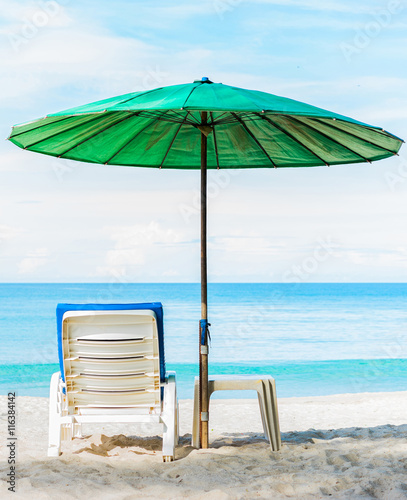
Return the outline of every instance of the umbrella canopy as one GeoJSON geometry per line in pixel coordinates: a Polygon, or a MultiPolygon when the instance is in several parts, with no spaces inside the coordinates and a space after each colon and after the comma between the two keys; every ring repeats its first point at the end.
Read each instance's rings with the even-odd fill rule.
{"type": "Polygon", "coordinates": [[[200,358],[200,433],[202,447],[208,447],[208,341],[206,232],[207,228],[207,169],[305,167],[370,162],[396,155],[403,141],[382,129],[304,103],[262,92],[243,89],[211,82],[207,77],[192,83],[159,88],[150,91],[136,92],[51,114],[41,119],[13,127],[10,139],[17,146],[36,152],[72,160],[111,165],[201,170],[201,318],[199,332],[200,358]]]}
{"type": "Polygon", "coordinates": [[[136,92],[51,114],[42,119],[14,127],[10,139],[14,144],[28,150],[73,160],[113,165],[185,169],[201,169],[200,139],[201,131],[207,135],[207,168],[305,167],[366,162],[383,159],[397,153],[403,141],[382,129],[365,124],[344,116],[296,101],[266,93],[229,86],[203,79],[193,83],[159,88],[151,91],[136,92]],[[207,123],[202,123],[201,111],[207,111],[207,123]]]}

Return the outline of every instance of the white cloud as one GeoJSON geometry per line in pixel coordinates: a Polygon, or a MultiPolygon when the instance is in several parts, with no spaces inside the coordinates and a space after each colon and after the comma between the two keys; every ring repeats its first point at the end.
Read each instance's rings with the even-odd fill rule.
{"type": "MultiPolygon", "coordinates": [[[[154,259],[150,257],[157,254],[154,247],[161,246],[167,247],[174,245],[183,241],[182,235],[171,229],[165,229],[158,223],[153,221],[146,225],[142,224],[127,226],[111,229],[109,228],[105,229],[111,233],[110,238],[115,242],[113,248],[106,253],[105,261],[104,265],[97,268],[96,274],[100,276],[119,274],[125,276],[139,270],[145,265],[155,266],[154,259]]],[[[166,276],[171,276],[170,271],[166,271],[166,276]]]]}
{"type": "Polygon", "coordinates": [[[343,2],[324,0],[326,1],[316,0],[250,0],[246,3],[252,3],[275,5],[287,7],[298,7],[315,11],[322,11],[346,13],[356,14],[363,13],[368,13],[377,8],[383,8],[383,2],[379,0],[374,0],[369,2],[369,5],[363,5],[360,1],[359,3],[342,1],[343,2]]]}
{"type": "Polygon", "coordinates": [[[365,266],[369,267],[376,266],[379,268],[395,268],[401,270],[407,268],[407,248],[399,248],[392,251],[378,251],[374,252],[367,250],[353,250],[341,252],[344,258],[348,260],[351,263],[360,266],[365,266]]]}
{"type": "Polygon", "coordinates": [[[7,225],[0,225],[0,243],[4,241],[10,240],[14,238],[20,231],[19,229],[11,227],[7,225]]]}
{"type": "MultiPolygon", "coordinates": [[[[369,107],[359,108],[355,111],[355,115],[359,116],[373,124],[380,122],[383,126],[385,122],[389,123],[400,119],[404,124],[407,114],[407,99],[404,103],[402,99],[390,99],[386,102],[380,103],[380,107],[371,106],[369,107]]],[[[392,133],[395,133],[394,129],[392,133]]]]}
{"type": "Polygon", "coordinates": [[[49,253],[47,248],[40,248],[28,253],[26,257],[19,263],[18,268],[18,273],[24,275],[33,273],[46,264],[48,259],[49,253]]]}
{"type": "Polygon", "coordinates": [[[267,238],[256,235],[235,236],[211,238],[209,246],[210,250],[218,250],[225,254],[237,253],[247,258],[247,253],[253,256],[264,255],[270,256],[274,255],[278,255],[285,246],[284,243],[279,244],[271,238],[267,238]]]}
{"type": "Polygon", "coordinates": [[[163,229],[159,223],[153,221],[146,225],[140,224],[129,227],[114,228],[111,239],[116,240],[116,248],[121,250],[131,248],[138,246],[144,247],[156,244],[175,243],[182,241],[182,236],[171,229],[163,229]]]}
{"type": "Polygon", "coordinates": [[[21,21],[28,9],[34,6],[34,2],[10,2],[7,0],[0,0],[0,9],[3,21],[5,21],[9,23],[15,21],[21,21]]]}
{"type": "Polygon", "coordinates": [[[163,276],[167,277],[174,278],[178,277],[180,273],[178,271],[171,269],[163,272],[163,276]]]}
{"type": "Polygon", "coordinates": [[[0,77],[1,94],[0,99],[5,104],[9,104],[10,99],[17,98],[14,103],[15,107],[27,105],[27,100],[56,88],[72,86],[84,91],[92,89],[95,100],[117,94],[158,86],[166,80],[167,74],[162,68],[166,60],[160,48],[134,38],[119,36],[104,32],[93,24],[83,26],[77,22],[73,25],[48,25],[38,29],[31,37],[21,35],[21,25],[8,25],[7,31],[2,30],[4,43],[0,46],[0,58],[2,62],[2,71],[0,77]]]}
{"type": "Polygon", "coordinates": [[[172,19],[177,21],[184,20],[197,16],[201,16],[212,12],[214,0],[206,0],[199,2],[180,2],[171,4],[167,3],[162,6],[151,4],[147,7],[147,11],[154,14],[156,17],[167,20],[167,22],[172,19]]]}

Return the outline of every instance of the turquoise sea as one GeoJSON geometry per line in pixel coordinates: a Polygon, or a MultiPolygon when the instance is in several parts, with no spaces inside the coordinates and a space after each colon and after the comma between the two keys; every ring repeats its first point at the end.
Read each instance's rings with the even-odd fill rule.
{"type": "MultiPolygon", "coordinates": [[[[407,390],[407,284],[247,284],[209,284],[209,318],[211,325],[210,373],[217,374],[271,374],[276,379],[278,396],[284,397],[366,392],[407,390]]],[[[161,301],[164,307],[166,368],[176,370],[179,398],[192,398],[193,379],[198,371],[198,324],[200,316],[200,284],[132,284],[110,283],[106,284],[0,284],[0,395],[14,390],[20,395],[48,396],[50,375],[58,369],[55,310],[58,302],[84,303],[89,302],[105,303],[161,301]]],[[[255,393],[237,392],[234,397],[255,397],[255,393]]],[[[226,393],[216,393],[217,397],[225,397],[226,393]]]]}

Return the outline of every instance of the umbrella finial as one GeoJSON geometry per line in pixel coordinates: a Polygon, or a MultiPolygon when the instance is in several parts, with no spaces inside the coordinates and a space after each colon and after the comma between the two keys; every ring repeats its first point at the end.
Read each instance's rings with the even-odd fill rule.
{"type": "Polygon", "coordinates": [[[214,83],[207,77],[203,77],[200,79],[196,80],[195,79],[193,83],[214,83]]]}

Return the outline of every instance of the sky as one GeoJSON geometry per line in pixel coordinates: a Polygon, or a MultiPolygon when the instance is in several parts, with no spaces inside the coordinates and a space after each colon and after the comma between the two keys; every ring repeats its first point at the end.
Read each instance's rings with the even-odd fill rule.
{"type": "MultiPolygon", "coordinates": [[[[292,0],[110,1],[73,0],[11,1],[0,0],[0,136],[7,138],[13,125],[75,106],[121,94],[192,81],[205,76],[216,82],[283,95],[381,127],[402,138],[407,139],[407,1],[292,0]]],[[[199,282],[200,276],[199,172],[99,166],[57,159],[21,150],[8,141],[0,142],[0,282],[199,282]]],[[[401,147],[400,156],[370,164],[298,169],[212,171],[208,178],[208,279],[212,282],[405,282],[407,277],[407,146],[401,147]]]]}

